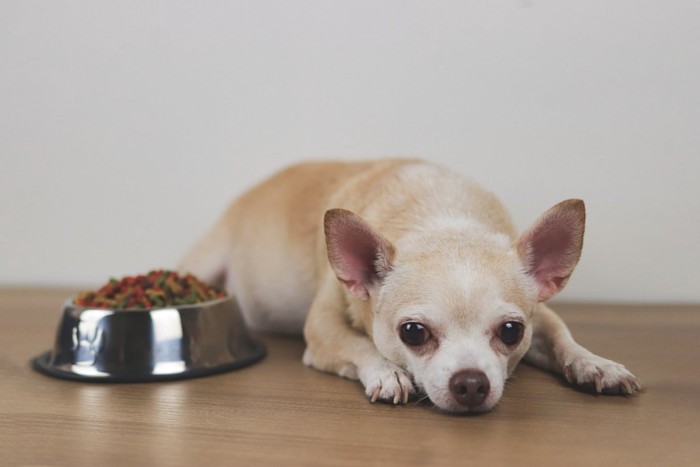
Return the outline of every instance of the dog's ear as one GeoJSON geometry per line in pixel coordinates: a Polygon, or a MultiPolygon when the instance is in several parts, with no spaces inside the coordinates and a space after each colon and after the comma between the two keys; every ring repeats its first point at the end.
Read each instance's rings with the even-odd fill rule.
{"type": "Polygon", "coordinates": [[[367,299],[373,287],[380,283],[383,278],[390,272],[395,253],[393,245],[386,239],[370,227],[362,218],[347,210],[341,209],[331,209],[326,212],[324,218],[324,228],[329,262],[339,280],[346,286],[350,293],[361,299],[367,299]]]}
{"type": "Polygon", "coordinates": [[[520,237],[516,244],[516,250],[527,272],[534,280],[538,289],[539,301],[545,301],[563,289],[579,260],[583,244],[585,225],[585,206],[583,200],[571,199],[562,202],[549,209],[520,237]]]}

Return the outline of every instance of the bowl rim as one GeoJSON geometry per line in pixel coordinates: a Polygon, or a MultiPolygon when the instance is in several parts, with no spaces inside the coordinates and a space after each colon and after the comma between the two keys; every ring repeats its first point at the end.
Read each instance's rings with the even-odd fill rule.
{"type": "Polygon", "coordinates": [[[227,294],[226,296],[212,300],[204,301],[191,304],[174,305],[170,305],[154,308],[116,308],[78,305],[74,301],[75,297],[72,297],[65,300],[64,305],[64,309],[69,308],[80,311],[96,310],[105,311],[116,313],[148,313],[161,310],[174,309],[181,310],[202,308],[217,305],[224,302],[229,301],[237,302],[236,298],[234,294],[227,294]]]}

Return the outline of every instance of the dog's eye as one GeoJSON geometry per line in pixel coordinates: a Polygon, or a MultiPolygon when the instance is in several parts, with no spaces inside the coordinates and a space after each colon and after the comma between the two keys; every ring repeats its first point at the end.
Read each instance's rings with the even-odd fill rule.
{"type": "Polygon", "coordinates": [[[498,332],[498,336],[502,342],[509,346],[517,344],[521,339],[523,335],[523,330],[524,328],[522,323],[515,321],[510,321],[501,325],[501,326],[498,332]]]}
{"type": "Polygon", "coordinates": [[[400,337],[405,344],[412,346],[417,346],[425,344],[429,337],[429,333],[426,327],[420,323],[414,322],[403,323],[400,329],[400,337]]]}

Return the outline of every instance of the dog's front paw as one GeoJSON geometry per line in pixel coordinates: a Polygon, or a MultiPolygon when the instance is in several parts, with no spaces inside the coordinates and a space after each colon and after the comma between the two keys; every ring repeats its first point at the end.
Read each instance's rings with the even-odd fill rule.
{"type": "Polygon", "coordinates": [[[564,364],[563,373],[568,382],[585,390],[594,391],[600,394],[621,395],[630,395],[641,390],[641,386],[634,375],[627,370],[623,365],[590,353],[570,357],[564,364]]]}
{"type": "Polygon", "coordinates": [[[411,378],[409,374],[399,367],[387,361],[381,363],[360,369],[359,373],[359,377],[365,388],[365,392],[372,402],[379,400],[390,401],[394,404],[403,403],[405,404],[416,391],[411,378]]]}

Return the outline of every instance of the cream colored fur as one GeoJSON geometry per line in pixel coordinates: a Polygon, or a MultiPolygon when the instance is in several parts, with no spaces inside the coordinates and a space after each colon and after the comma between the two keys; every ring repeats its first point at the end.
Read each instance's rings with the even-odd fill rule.
{"type": "Polygon", "coordinates": [[[484,411],[493,408],[502,395],[504,383],[523,356],[535,365],[561,373],[573,384],[604,392],[631,394],[640,388],[635,378],[623,366],[590,353],[574,341],[563,322],[543,302],[564,287],[580,256],[585,215],[582,201],[571,200],[556,205],[519,238],[501,203],[491,194],[446,169],[422,161],[397,159],[357,163],[325,162],[294,165],[252,189],[234,202],[216,226],[185,256],[179,268],[211,281],[224,280],[228,289],[238,297],[247,322],[253,329],[304,334],[307,343],[304,364],[362,382],[369,399],[405,402],[416,393],[425,393],[438,408],[451,412],[484,411]],[[427,329],[428,341],[417,346],[404,343],[402,329],[416,323],[427,329]],[[506,323],[521,323],[524,332],[514,346],[505,345],[499,334],[506,323]],[[472,395],[473,389],[487,394],[472,395]]]}

